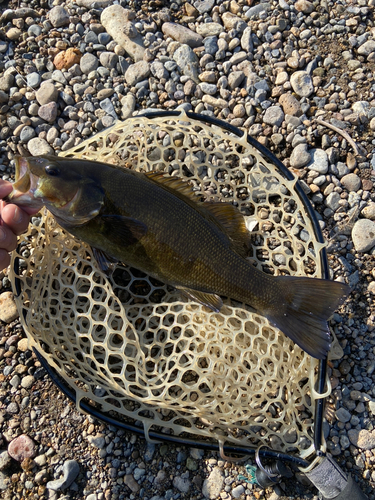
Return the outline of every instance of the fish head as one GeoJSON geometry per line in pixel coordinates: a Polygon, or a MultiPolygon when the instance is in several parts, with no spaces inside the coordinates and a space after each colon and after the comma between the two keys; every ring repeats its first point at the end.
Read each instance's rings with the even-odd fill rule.
{"type": "Polygon", "coordinates": [[[37,208],[47,207],[55,217],[69,224],[83,224],[98,214],[103,203],[104,194],[100,186],[81,169],[79,160],[74,163],[70,161],[64,164],[64,160],[53,156],[44,156],[42,157],[16,157],[16,173],[12,191],[6,201],[22,206],[37,208]]]}

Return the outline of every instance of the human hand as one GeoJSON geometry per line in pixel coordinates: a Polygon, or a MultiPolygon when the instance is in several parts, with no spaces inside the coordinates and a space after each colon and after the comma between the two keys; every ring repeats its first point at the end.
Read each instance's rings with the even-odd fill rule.
{"type": "Polygon", "coordinates": [[[17,245],[17,235],[19,235],[26,231],[30,220],[30,216],[38,212],[40,209],[21,208],[13,204],[8,204],[2,200],[6,196],[12,191],[12,184],[6,181],[0,180],[0,271],[9,266],[10,262],[10,257],[9,253],[15,249],[17,245]]]}

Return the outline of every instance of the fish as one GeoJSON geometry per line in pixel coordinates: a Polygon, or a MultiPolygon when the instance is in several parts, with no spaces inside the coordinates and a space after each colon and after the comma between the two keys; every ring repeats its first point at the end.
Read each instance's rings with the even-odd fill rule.
{"type": "Polygon", "coordinates": [[[62,228],[92,247],[95,257],[105,272],[117,261],[138,269],[162,282],[171,285],[193,300],[208,307],[214,312],[219,312],[223,305],[222,297],[228,297],[249,306],[292,340],[312,357],[325,360],[330,348],[330,335],[328,320],[350,292],[349,286],[340,282],[316,278],[270,275],[258,269],[246,258],[249,235],[244,218],[232,203],[203,201],[193,191],[189,183],[179,178],[169,176],[162,172],[144,173],[114,165],[82,159],[41,156],[41,157],[16,157],[16,180],[6,201],[22,206],[47,208],[62,228]]]}

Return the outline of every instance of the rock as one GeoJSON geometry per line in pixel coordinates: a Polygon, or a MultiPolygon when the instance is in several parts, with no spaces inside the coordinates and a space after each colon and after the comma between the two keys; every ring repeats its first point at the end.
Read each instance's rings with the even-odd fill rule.
{"type": "Polygon", "coordinates": [[[126,474],[124,477],[124,482],[126,486],[128,486],[133,493],[137,493],[139,491],[140,487],[136,481],[135,480],[132,474],[126,474]]]}
{"type": "Polygon", "coordinates": [[[327,197],[325,201],[325,205],[329,208],[334,212],[340,207],[339,203],[341,199],[340,195],[336,192],[331,192],[327,197]]]}
{"type": "Polygon", "coordinates": [[[17,345],[17,349],[22,352],[26,352],[28,349],[28,339],[26,338],[20,339],[17,345]]]}
{"type": "Polygon", "coordinates": [[[29,389],[34,384],[35,380],[34,376],[31,375],[27,375],[23,377],[21,381],[21,386],[25,389],[29,389]]]}
{"type": "Polygon", "coordinates": [[[164,65],[161,61],[154,61],[151,65],[150,67],[152,75],[159,79],[159,80],[163,78],[168,80],[169,75],[164,65]]]}
{"type": "Polygon", "coordinates": [[[259,16],[259,14],[270,9],[270,3],[266,2],[262,2],[251,7],[245,12],[245,16],[248,20],[249,19],[255,18],[259,16]]]}
{"type": "Polygon", "coordinates": [[[298,0],[295,4],[294,6],[295,8],[298,12],[302,12],[305,14],[309,14],[314,11],[314,6],[312,3],[307,0],[298,0]]]}
{"type": "Polygon", "coordinates": [[[149,76],[150,72],[150,64],[145,61],[139,61],[129,66],[125,74],[125,78],[127,83],[132,86],[136,85],[139,82],[145,80],[149,76]]]}
{"type": "Polygon", "coordinates": [[[230,89],[233,90],[241,85],[245,78],[245,73],[242,71],[232,71],[228,76],[228,84],[230,89]]]}
{"type": "Polygon", "coordinates": [[[71,68],[74,64],[79,64],[82,57],[82,54],[79,49],[74,47],[70,47],[65,51],[59,52],[55,57],[53,61],[54,66],[59,70],[63,69],[67,69],[71,68]]]}
{"type": "Polygon", "coordinates": [[[69,14],[65,8],[59,5],[57,5],[51,9],[47,15],[48,18],[53,26],[53,27],[57,28],[68,25],[69,23],[69,14]]]}
{"type": "Polygon", "coordinates": [[[301,168],[308,164],[311,158],[311,155],[309,151],[308,152],[308,147],[306,143],[301,143],[303,144],[298,144],[293,150],[290,159],[290,166],[293,168],[301,168]]]}
{"type": "Polygon", "coordinates": [[[93,8],[102,9],[103,9],[110,5],[113,1],[114,0],[78,0],[74,3],[77,3],[77,5],[85,7],[89,9],[93,8]]]}
{"type": "Polygon", "coordinates": [[[20,140],[22,143],[26,143],[31,139],[35,137],[36,137],[36,133],[34,129],[33,128],[29,126],[24,126],[26,127],[22,128],[20,135],[20,140]]]}
{"type": "Polygon", "coordinates": [[[54,122],[57,116],[57,106],[56,102],[50,102],[48,103],[43,105],[39,108],[38,112],[38,116],[47,122],[50,123],[54,122]]]}
{"type": "Polygon", "coordinates": [[[346,189],[350,192],[350,191],[355,192],[359,190],[361,186],[361,180],[357,175],[353,173],[349,173],[341,178],[341,182],[346,189]]]}
{"type": "Polygon", "coordinates": [[[187,76],[197,83],[199,82],[198,77],[198,72],[199,62],[197,56],[189,46],[183,43],[179,48],[176,49],[172,57],[179,67],[180,71],[186,76],[187,76]]]}
{"type": "Polygon", "coordinates": [[[180,476],[175,476],[173,480],[173,486],[183,493],[187,493],[189,491],[191,484],[190,480],[188,478],[184,478],[180,476]]]}
{"type": "MultiPolygon", "coordinates": [[[[114,119],[117,120],[117,114],[113,105],[110,99],[106,98],[100,102],[100,108],[102,109],[109,115],[114,119]]],[[[101,118],[104,124],[104,121],[107,121],[107,125],[104,126],[106,127],[112,125],[113,121],[111,120],[105,120],[106,117],[101,118]]]]}
{"type": "Polygon", "coordinates": [[[9,92],[10,88],[13,87],[14,83],[14,78],[13,74],[9,73],[4,74],[0,79],[0,90],[4,91],[5,92],[9,92]]]}
{"type": "Polygon", "coordinates": [[[83,74],[88,74],[97,69],[99,65],[99,61],[97,57],[93,54],[91,53],[85,53],[80,60],[80,68],[83,74]]]}
{"type": "Polygon", "coordinates": [[[29,74],[28,74],[26,78],[27,84],[30,87],[35,90],[35,88],[39,87],[41,81],[41,77],[37,72],[33,72],[29,74]]]}
{"type": "Polygon", "coordinates": [[[279,97],[279,102],[283,108],[284,113],[292,116],[296,116],[298,117],[302,115],[302,110],[301,106],[299,102],[293,95],[289,94],[284,94],[279,97]]]}
{"type": "Polygon", "coordinates": [[[358,48],[358,54],[363,56],[367,56],[371,53],[375,51],[375,41],[373,40],[368,40],[362,45],[358,48]]]}
{"type": "Polygon", "coordinates": [[[40,137],[36,137],[28,141],[27,146],[28,149],[32,157],[33,156],[50,155],[54,155],[54,151],[52,148],[45,139],[39,138],[40,137]]]}
{"type": "Polygon", "coordinates": [[[222,15],[222,19],[225,27],[228,31],[229,30],[233,29],[241,33],[244,31],[247,26],[247,24],[239,17],[229,12],[224,12],[222,15]]]}
{"type": "Polygon", "coordinates": [[[215,55],[219,50],[219,49],[216,36],[212,37],[206,37],[204,40],[204,44],[205,52],[208,54],[215,55]]]}
{"type": "Polygon", "coordinates": [[[202,91],[205,94],[214,95],[217,91],[217,87],[215,84],[211,84],[206,82],[203,82],[198,85],[198,86],[202,91]]]}
{"type": "Polygon", "coordinates": [[[9,99],[9,98],[8,94],[3,91],[0,90],[0,103],[7,103],[9,99]]]}
{"type": "Polygon", "coordinates": [[[63,490],[68,488],[73,482],[79,474],[80,468],[78,462],[74,460],[66,460],[63,465],[63,477],[60,479],[48,482],[46,485],[48,489],[57,490],[63,490]]]}
{"type": "Polygon", "coordinates": [[[368,205],[365,206],[361,213],[366,219],[375,220],[375,202],[369,202],[368,205]]]}
{"type": "Polygon", "coordinates": [[[350,421],[351,417],[351,415],[349,411],[344,408],[340,407],[336,412],[336,418],[341,422],[345,423],[350,421]]]}
{"type": "Polygon", "coordinates": [[[249,54],[253,52],[252,32],[251,27],[249,27],[249,26],[245,28],[241,37],[241,41],[240,41],[242,49],[249,54]]]}
{"type": "Polygon", "coordinates": [[[355,224],[352,230],[352,238],[354,246],[357,252],[367,252],[375,246],[375,222],[368,219],[359,219],[355,224]]]}
{"type": "Polygon", "coordinates": [[[206,498],[211,499],[215,499],[219,496],[224,484],[224,474],[222,470],[218,467],[214,467],[214,468],[209,475],[207,479],[203,482],[202,493],[206,498]]]}
{"type": "Polygon", "coordinates": [[[309,97],[313,93],[314,89],[311,77],[306,71],[296,71],[291,75],[290,80],[291,85],[296,94],[302,97],[309,97]]]}
{"type": "Polygon", "coordinates": [[[122,107],[122,119],[126,120],[127,118],[131,117],[135,109],[136,101],[135,97],[132,93],[128,93],[121,101],[122,107]]]}
{"type": "Polygon", "coordinates": [[[31,438],[24,434],[22,434],[16,438],[11,441],[8,447],[8,452],[11,457],[16,461],[21,462],[27,458],[32,458],[35,456],[37,448],[34,442],[31,438]]]}
{"type": "Polygon", "coordinates": [[[105,439],[103,435],[91,436],[89,435],[87,438],[88,442],[93,446],[96,448],[101,449],[103,449],[105,446],[105,439]]]}
{"type": "Polygon", "coordinates": [[[8,291],[0,294],[0,320],[6,323],[10,323],[19,317],[19,314],[14,300],[14,296],[12,292],[8,291]]]}
{"type": "Polygon", "coordinates": [[[263,122],[272,126],[276,126],[280,127],[284,119],[284,113],[280,106],[270,106],[266,111],[263,118],[263,122]]]}
{"type": "Polygon", "coordinates": [[[311,160],[310,161],[307,165],[308,170],[313,170],[319,173],[320,174],[326,174],[328,171],[328,158],[327,154],[324,150],[320,149],[312,149],[310,152],[311,156],[311,160]]]}
{"type": "Polygon", "coordinates": [[[46,104],[50,102],[56,102],[58,97],[58,91],[53,83],[48,82],[44,82],[41,86],[37,91],[35,95],[37,100],[40,105],[42,105],[46,104]]]}
{"type": "Polygon", "coordinates": [[[351,443],[355,446],[361,449],[366,450],[370,450],[375,448],[375,434],[371,433],[367,430],[363,429],[362,430],[350,429],[347,433],[351,443]]]}
{"type": "Polygon", "coordinates": [[[238,498],[245,493],[245,489],[243,485],[242,484],[232,489],[231,494],[233,498],[238,498]]]}
{"type": "Polygon", "coordinates": [[[142,60],[145,52],[145,49],[143,43],[143,37],[138,33],[131,39],[124,31],[124,26],[128,24],[129,20],[128,15],[128,11],[119,5],[110,5],[109,7],[105,8],[101,15],[101,22],[109,35],[137,62],[142,60]]]}
{"type": "Polygon", "coordinates": [[[203,39],[201,35],[185,27],[178,24],[174,23],[167,22],[162,24],[162,30],[164,34],[183,44],[186,44],[193,48],[202,46],[203,42],[203,39]]]}
{"type": "Polygon", "coordinates": [[[193,4],[200,14],[203,14],[207,12],[210,12],[213,7],[215,4],[215,0],[196,0],[193,4]]]}
{"type": "Polygon", "coordinates": [[[118,55],[112,52],[102,52],[99,58],[100,64],[104,67],[108,69],[114,69],[119,60],[118,55]]]}
{"type": "Polygon", "coordinates": [[[1,471],[7,468],[11,465],[12,461],[10,456],[6,450],[1,452],[0,453],[0,471],[1,471]]]}
{"type": "Polygon", "coordinates": [[[217,36],[224,31],[224,27],[220,24],[215,22],[209,22],[211,23],[206,23],[198,24],[197,29],[197,33],[203,37],[212,36],[217,36]]]}
{"type": "Polygon", "coordinates": [[[11,28],[7,31],[6,35],[9,40],[15,41],[19,39],[22,33],[22,32],[20,29],[16,28],[11,28]]]}

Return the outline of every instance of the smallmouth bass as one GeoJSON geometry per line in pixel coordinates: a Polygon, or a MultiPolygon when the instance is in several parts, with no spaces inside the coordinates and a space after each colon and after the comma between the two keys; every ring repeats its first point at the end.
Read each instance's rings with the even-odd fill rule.
{"type": "Polygon", "coordinates": [[[313,278],[269,275],[255,268],[243,255],[248,234],[243,217],[235,207],[228,203],[200,202],[188,184],[180,179],[156,172],[142,173],[103,163],[51,156],[16,158],[16,181],[7,201],[22,206],[42,207],[46,206],[63,228],[91,246],[100,266],[106,271],[114,259],[123,262],[181,290],[192,299],[218,312],[222,306],[222,295],[250,305],[310,355],[320,359],[325,358],[330,348],[330,335],[327,321],[351,290],[343,283],[313,278]]]}

